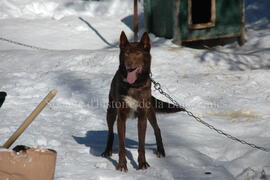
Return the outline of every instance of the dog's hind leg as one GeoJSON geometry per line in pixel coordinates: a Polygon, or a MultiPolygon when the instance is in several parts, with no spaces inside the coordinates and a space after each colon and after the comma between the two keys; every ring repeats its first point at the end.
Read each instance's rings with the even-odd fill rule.
{"type": "Polygon", "coordinates": [[[161,157],[165,157],[165,152],[162,140],[161,133],[160,129],[157,123],[155,112],[153,107],[151,107],[150,110],[149,114],[148,119],[152,127],[153,127],[156,140],[157,146],[157,156],[161,158],[161,157]]]}
{"type": "Polygon", "coordinates": [[[111,100],[108,105],[107,113],[107,117],[105,118],[107,118],[108,132],[107,143],[105,151],[101,154],[104,157],[108,157],[112,155],[112,149],[113,145],[114,137],[113,127],[116,120],[117,112],[117,110],[115,106],[114,108],[114,104],[111,100]]]}

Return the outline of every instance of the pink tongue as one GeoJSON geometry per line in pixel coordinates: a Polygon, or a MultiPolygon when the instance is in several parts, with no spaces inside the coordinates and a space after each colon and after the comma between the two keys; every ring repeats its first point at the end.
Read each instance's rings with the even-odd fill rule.
{"type": "Polygon", "coordinates": [[[137,69],[133,70],[135,71],[129,72],[128,71],[127,80],[129,84],[133,84],[136,80],[137,79],[137,75],[138,67],[137,69]]]}

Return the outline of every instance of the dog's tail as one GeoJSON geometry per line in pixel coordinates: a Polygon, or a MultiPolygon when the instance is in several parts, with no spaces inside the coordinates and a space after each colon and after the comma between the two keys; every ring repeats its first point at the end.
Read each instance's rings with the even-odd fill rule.
{"type": "Polygon", "coordinates": [[[160,100],[155,98],[156,97],[151,96],[151,103],[153,106],[156,112],[163,113],[173,113],[182,111],[186,111],[185,110],[183,107],[179,107],[174,105],[160,100]]]}

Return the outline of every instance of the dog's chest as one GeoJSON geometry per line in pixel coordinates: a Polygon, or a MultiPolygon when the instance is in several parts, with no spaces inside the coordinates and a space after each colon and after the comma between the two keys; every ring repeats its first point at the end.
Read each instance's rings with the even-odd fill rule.
{"type": "Polygon", "coordinates": [[[134,112],[136,112],[139,106],[139,102],[137,100],[130,96],[124,96],[124,100],[128,107],[134,112]]]}

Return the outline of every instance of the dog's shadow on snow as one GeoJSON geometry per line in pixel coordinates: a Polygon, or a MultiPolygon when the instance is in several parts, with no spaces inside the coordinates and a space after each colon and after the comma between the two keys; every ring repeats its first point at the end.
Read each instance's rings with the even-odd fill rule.
{"type": "MultiPolygon", "coordinates": [[[[74,140],[79,144],[84,144],[85,146],[90,148],[90,153],[95,156],[101,156],[102,152],[104,152],[107,141],[107,139],[108,131],[104,131],[100,130],[102,131],[88,131],[85,136],[86,137],[79,137],[73,136],[74,140]]],[[[136,148],[138,143],[136,141],[126,138],[125,143],[127,148],[136,148]]],[[[134,168],[138,168],[138,167],[135,160],[134,159],[131,152],[127,150],[126,151],[126,155],[129,160],[130,160],[131,164],[134,168]]],[[[117,153],[118,151],[118,135],[116,134],[114,134],[114,138],[113,153],[117,153]]],[[[106,158],[116,167],[118,162],[110,157],[106,158]]]]}
{"type": "MultiPolygon", "coordinates": [[[[98,131],[88,131],[85,136],[86,137],[79,137],[73,136],[74,140],[79,144],[82,144],[90,148],[90,154],[94,155],[95,156],[101,156],[102,152],[104,152],[107,141],[107,139],[108,131],[102,130],[98,131]]],[[[126,138],[125,142],[125,146],[128,148],[133,149],[137,149],[138,147],[138,142],[128,138],[126,138]]],[[[126,149],[126,154],[127,158],[130,160],[132,167],[136,169],[139,167],[138,166],[132,154],[129,150],[126,149]]],[[[113,153],[118,153],[118,135],[116,134],[114,134],[114,138],[113,153]]],[[[109,157],[110,158],[106,158],[116,167],[118,165],[117,161],[109,157]]],[[[147,146],[152,146],[156,144],[154,144],[144,144],[147,146]]]]}

